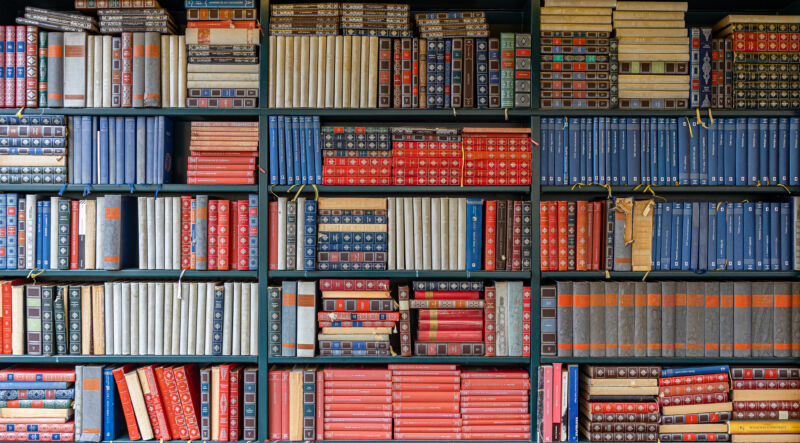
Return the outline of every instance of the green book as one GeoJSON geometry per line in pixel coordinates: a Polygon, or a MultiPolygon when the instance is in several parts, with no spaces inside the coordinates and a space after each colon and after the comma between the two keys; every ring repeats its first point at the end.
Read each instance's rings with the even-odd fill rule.
{"type": "Polygon", "coordinates": [[[65,307],[69,305],[65,301],[68,291],[68,286],[57,286],[55,297],[53,301],[53,318],[54,326],[55,348],[55,353],[58,355],[66,355],[68,351],[67,311],[65,307]]]}
{"type": "Polygon", "coordinates": [[[0,401],[0,408],[34,408],[57,409],[66,409],[72,407],[72,400],[68,399],[49,399],[33,400],[26,399],[22,400],[4,400],[0,401]]]}
{"type": "Polygon", "coordinates": [[[38,44],[38,65],[39,71],[38,75],[39,79],[38,86],[38,106],[45,109],[48,105],[47,93],[48,93],[47,75],[48,65],[48,31],[39,31],[38,44]]]}
{"type": "Polygon", "coordinates": [[[74,355],[80,355],[82,347],[81,342],[81,290],[80,286],[70,286],[68,292],[68,311],[69,321],[68,319],[69,354],[74,355]]]}
{"type": "Polygon", "coordinates": [[[514,69],[515,59],[514,55],[515,49],[515,37],[514,33],[501,33],[500,38],[501,72],[500,88],[501,98],[501,108],[513,108],[515,95],[514,86],[514,69]]]}

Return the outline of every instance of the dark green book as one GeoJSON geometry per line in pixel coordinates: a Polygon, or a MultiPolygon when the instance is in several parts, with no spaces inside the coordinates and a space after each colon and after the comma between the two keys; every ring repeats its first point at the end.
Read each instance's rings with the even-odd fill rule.
{"type": "Polygon", "coordinates": [[[56,286],[56,294],[53,303],[53,314],[55,345],[55,353],[58,355],[66,355],[68,351],[67,308],[68,304],[65,300],[68,293],[68,286],[56,286]]]}
{"type": "Polygon", "coordinates": [[[53,313],[53,300],[54,286],[48,285],[46,286],[41,286],[41,329],[42,355],[49,356],[54,354],[54,336],[53,313]]]}
{"type": "Polygon", "coordinates": [[[68,322],[69,332],[69,355],[80,355],[82,347],[81,342],[81,286],[70,286],[68,293],[68,312],[69,318],[68,322]]]}

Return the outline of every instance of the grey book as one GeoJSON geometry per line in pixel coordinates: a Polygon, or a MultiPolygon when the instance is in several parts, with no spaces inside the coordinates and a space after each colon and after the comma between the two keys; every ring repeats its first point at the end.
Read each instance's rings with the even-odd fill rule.
{"type": "Polygon", "coordinates": [[[706,282],[705,285],[704,330],[704,337],[705,341],[704,352],[705,357],[719,357],[720,325],[719,321],[720,317],[719,309],[720,309],[720,282],[706,282]]]}
{"type": "Polygon", "coordinates": [[[147,184],[147,165],[146,161],[147,157],[147,142],[146,125],[147,117],[141,116],[136,117],[136,131],[135,135],[136,149],[136,161],[135,165],[136,171],[136,184],[147,184]]]}
{"type": "Polygon", "coordinates": [[[510,281],[508,285],[508,315],[507,324],[508,356],[513,357],[521,357],[523,350],[523,282],[519,281],[510,281]]]}
{"type": "Polygon", "coordinates": [[[734,357],[751,357],[752,335],[752,310],[751,306],[752,292],[752,284],[749,282],[734,282],[734,299],[733,318],[735,327],[733,331],[734,357]]]}
{"type": "Polygon", "coordinates": [[[144,51],[141,50],[137,51],[137,48],[144,48],[145,42],[145,33],[141,32],[133,32],[133,48],[134,48],[132,60],[132,107],[144,107],[145,81],[145,62],[144,51]]]}
{"type": "MultiPolygon", "coordinates": [[[[557,347],[557,355],[560,357],[573,357],[573,282],[567,281],[557,281],[556,285],[557,311],[556,315],[557,329],[557,337],[556,341],[557,347]]],[[[543,315],[542,320],[543,326],[542,331],[544,335],[544,323],[545,319],[543,315]]],[[[544,295],[544,286],[542,290],[544,295]]]]}
{"type": "Polygon", "coordinates": [[[75,397],[73,403],[73,410],[77,412],[73,415],[74,423],[74,435],[76,440],[78,440],[82,434],[82,415],[80,412],[82,409],[82,390],[81,388],[83,384],[83,365],[75,366],[75,397]]]}
{"type": "Polygon", "coordinates": [[[793,301],[791,311],[792,320],[791,327],[792,357],[800,357],[800,346],[796,346],[796,344],[800,344],[800,303],[796,303],[797,297],[800,297],[800,282],[792,282],[792,297],[793,301]]]}
{"type": "Polygon", "coordinates": [[[296,259],[297,251],[297,201],[288,200],[286,204],[286,270],[295,270],[297,267],[296,259]]]}
{"type": "Polygon", "coordinates": [[[687,282],[687,299],[686,332],[686,357],[704,357],[704,351],[703,351],[705,340],[704,334],[705,332],[704,320],[705,322],[704,309],[704,296],[705,286],[703,282],[687,282]]]}
{"type": "Polygon", "coordinates": [[[49,285],[45,286],[41,286],[41,319],[42,341],[42,355],[49,356],[54,355],[54,332],[53,309],[54,286],[49,285]]]}
{"type": "Polygon", "coordinates": [[[720,357],[733,357],[734,327],[734,282],[720,282],[719,292],[720,296],[719,318],[720,336],[719,351],[720,357]]]}
{"type": "Polygon", "coordinates": [[[196,240],[195,242],[196,270],[207,270],[208,252],[208,195],[197,195],[195,201],[196,212],[195,233],[196,240]]]}
{"type": "Polygon", "coordinates": [[[103,269],[108,270],[120,270],[121,266],[122,256],[125,253],[122,246],[123,240],[134,233],[131,232],[123,232],[123,224],[127,224],[131,220],[135,221],[138,219],[127,212],[123,214],[122,206],[123,204],[123,197],[119,194],[107,194],[104,199],[104,204],[105,210],[103,214],[98,214],[98,217],[104,217],[103,228],[103,243],[102,247],[103,255],[103,269]]]}
{"type": "Polygon", "coordinates": [[[82,431],[78,440],[86,442],[99,442],[102,438],[102,428],[104,415],[96,412],[103,409],[103,398],[104,390],[97,387],[103,386],[103,367],[96,365],[83,366],[81,384],[77,386],[76,391],[80,389],[81,403],[81,408],[75,411],[81,415],[82,431]]]}
{"type": "Polygon", "coordinates": [[[635,324],[634,301],[634,282],[619,282],[619,301],[617,322],[618,328],[618,336],[617,341],[619,350],[617,354],[621,357],[634,357],[634,334],[635,324]]]}
{"type": "Polygon", "coordinates": [[[296,355],[296,341],[297,333],[296,329],[297,321],[297,305],[296,301],[297,295],[297,281],[284,281],[282,288],[281,332],[282,342],[282,356],[287,357],[292,357],[296,355]]]}
{"type": "Polygon", "coordinates": [[[634,318],[634,357],[645,357],[647,353],[647,303],[646,282],[634,282],[634,318]]]}
{"type": "Polygon", "coordinates": [[[605,350],[605,291],[604,282],[600,281],[594,281],[589,283],[590,302],[589,304],[590,326],[590,356],[595,357],[606,357],[605,350]]]}
{"type": "MultiPolygon", "coordinates": [[[[63,107],[86,107],[86,50],[87,36],[86,32],[65,32],[63,36],[63,46],[64,50],[63,55],[63,96],[67,98],[63,100],[63,107]]],[[[58,77],[54,72],[53,76],[48,75],[49,83],[56,83],[58,77]]],[[[48,84],[49,93],[48,97],[52,97],[52,90],[50,84],[48,84]]],[[[52,60],[53,65],[58,61],[52,60]]],[[[55,105],[49,104],[52,108],[55,105]]]]}
{"type": "MultiPolygon", "coordinates": [[[[520,51],[515,58],[514,69],[515,73],[514,88],[514,106],[526,108],[531,106],[531,58],[524,56],[524,52],[520,51]]],[[[531,43],[531,34],[527,33],[515,33],[515,48],[519,50],[527,49],[530,53],[531,43]]]]}
{"type": "Polygon", "coordinates": [[[25,329],[26,335],[26,349],[28,355],[42,355],[41,342],[41,286],[37,285],[25,285],[25,316],[26,324],[25,329]]]}
{"type": "Polygon", "coordinates": [[[773,341],[774,301],[773,283],[757,281],[752,283],[752,328],[751,332],[752,348],[752,357],[773,357],[773,341]]]}
{"type": "Polygon", "coordinates": [[[675,282],[675,326],[674,330],[675,338],[675,357],[686,357],[686,336],[687,328],[686,324],[687,302],[687,282],[675,282]]]}
{"type": "Polygon", "coordinates": [[[573,354],[574,357],[588,357],[590,340],[589,334],[591,329],[590,325],[589,300],[590,295],[589,282],[581,281],[573,282],[573,345],[574,349],[573,354]]]}
{"type": "Polygon", "coordinates": [[[252,441],[256,440],[257,420],[257,384],[258,372],[257,368],[245,368],[243,371],[243,394],[242,398],[243,410],[242,428],[243,432],[242,436],[244,441],[252,441]]]}
{"type": "Polygon", "coordinates": [[[661,337],[662,349],[661,356],[666,357],[674,357],[676,345],[675,327],[676,323],[675,318],[676,307],[675,309],[676,283],[671,281],[661,282],[662,303],[661,314],[661,337]]]}
{"type": "Polygon", "coordinates": [[[619,282],[605,282],[605,357],[616,357],[619,355],[618,348],[618,327],[619,291],[619,282]]]}
{"type": "Polygon", "coordinates": [[[69,355],[81,355],[81,349],[81,286],[69,286],[68,293],[68,331],[69,355]]]}
{"type": "Polygon", "coordinates": [[[159,32],[144,32],[144,43],[145,47],[144,56],[144,107],[161,107],[161,46],[161,38],[159,32]]]}
{"type": "Polygon", "coordinates": [[[662,299],[661,282],[646,282],[647,300],[646,314],[647,328],[647,356],[652,357],[661,357],[662,337],[661,331],[662,327],[662,315],[661,311],[662,299]]]}
{"type": "Polygon", "coordinates": [[[46,68],[47,70],[47,106],[52,108],[63,107],[64,105],[63,95],[64,79],[64,54],[63,50],[64,42],[64,32],[48,32],[48,52],[46,68]]]}
{"type": "Polygon", "coordinates": [[[281,309],[282,311],[281,292],[281,288],[276,286],[272,286],[268,288],[268,325],[269,335],[268,339],[269,347],[269,355],[280,357],[282,352],[281,309]]]}
{"type": "Polygon", "coordinates": [[[65,301],[68,291],[66,286],[57,286],[54,300],[53,301],[53,318],[55,341],[55,353],[58,355],[66,355],[68,352],[68,340],[67,317],[67,313],[66,309],[68,305],[65,301]]]}
{"type": "Polygon", "coordinates": [[[774,357],[787,357],[791,356],[792,298],[792,282],[774,282],[774,327],[773,331],[774,349],[774,357]]]}
{"type": "MultiPolygon", "coordinates": [[[[211,367],[205,367],[200,369],[200,411],[210,411],[211,403],[211,395],[210,391],[211,381],[211,367]]],[[[205,441],[211,440],[211,430],[210,413],[200,413],[200,429],[201,439],[205,441]]]]}
{"type": "Polygon", "coordinates": [[[631,271],[632,242],[626,244],[625,237],[626,221],[628,218],[628,214],[632,214],[632,198],[615,198],[616,206],[627,210],[627,212],[614,210],[614,232],[618,234],[614,236],[614,242],[613,249],[614,256],[613,271],[631,271]]]}

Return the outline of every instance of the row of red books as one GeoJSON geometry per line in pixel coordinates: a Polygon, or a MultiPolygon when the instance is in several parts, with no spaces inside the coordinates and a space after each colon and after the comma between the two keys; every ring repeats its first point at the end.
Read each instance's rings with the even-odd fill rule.
{"type": "MultiPolygon", "coordinates": [[[[565,201],[544,201],[540,203],[540,258],[542,271],[591,270],[613,269],[614,263],[609,263],[604,251],[606,226],[608,214],[612,211],[613,201],[607,200],[590,202],[586,201],[569,202],[565,201]]],[[[625,213],[619,212],[624,217],[625,213]]]]}
{"type": "Polygon", "coordinates": [[[258,142],[259,134],[257,122],[192,121],[191,125],[190,144],[190,155],[187,168],[187,184],[254,184],[257,170],[258,142]]]}

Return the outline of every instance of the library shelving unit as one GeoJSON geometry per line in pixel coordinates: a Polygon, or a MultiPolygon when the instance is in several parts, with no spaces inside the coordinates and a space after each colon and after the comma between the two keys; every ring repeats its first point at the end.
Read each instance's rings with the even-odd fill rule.
{"type": "MultiPolygon", "coordinates": [[[[259,271],[186,271],[184,279],[233,279],[259,282],[259,336],[260,351],[258,356],[128,356],[66,355],[49,357],[1,355],[0,365],[15,364],[224,363],[254,364],[258,366],[258,440],[267,440],[267,371],[270,364],[384,364],[392,362],[421,363],[456,363],[467,366],[517,366],[529,369],[532,387],[530,401],[532,441],[536,441],[536,388],[537,368],[540,364],[556,362],[624,364],[634,362],[629,358],[561,358],[540,356],[540,286],[558,279],[598,280],[607,278],[605,272],[591,271],[544,272],[539,270],[539,211],[533,210],[532,271],[268,271],[268,201],[278,195],[284,196],[297,194],[297,187],[271,186],[267,174],[260,174],[258,185],[222,185],[212,186],[179,184],[151,185],[0,185],[0,192],[55,194],[74,196],[111,193],[139,195],[201,194],[234,197],[257,192],[259,196],[259,271]],[[406,281],[416,279],[522,280],[532,287],[531,357],[430,356],[400,357],[269,357],[267,351],[267,286],[288,279],[316,279],[325,277],[382,278],[406,281]]],[[[319,115],[323,124],[347,123],[426,124],[445,126],[461,126],[471,124],[525,127],[530,126],[532,139],[539,141],[540,117],[563,116],[695,116],[695,110],[539,110],[539,18],[540,0],[409,0],[411,12],[485,10],[494,37],[500,32],[530,32],[532,36],[532,103],[531,108],[497,109],[268,109],[268,46],[269,0],[258,0],[262,33],[260,50],[261,68],[259,108],[251,109],[130,108],[78,108],[24,109],[25,114],[46,114],[125,116],[169,116],[175,121],[176,182],[180,180],[188,148],[188,126],[192,120],[223,120],[256,121],[260,123],[259,165],[265,171],[269,171],[268,118],[274,115],[319,115]]],[[[540,186],[538,149],[534,146],[532,158],[532,186],[316,186],[319,196],[450,195],[498,199],[514,197],[531,200],[535,209],[542,199],[575,200],[608,195],[609,189],[597,186],[540,186]]],[[[729,13],[783,14],[800,13],[800,0],[689,0],[686,25],[712,24],[729,13]]],[[[675,187],[654,187],[655,192],[667,199],[707,199],[740,200],[753,197],[774,199],[800,195],[800,187],[679,186],[675,187]]],[[[655,271],[647,274],[643,272],[610,272],[612,279],[767,279],[798,280],[800,271],[709,271],[702,274],[684,271],[655,271]]],[[[40,281],[99,281],[119,279],[178,279],[182,271],[157,271],[129,269],[120,271],[86,270],[46,271],[36,278],[40,281]]],[[[798,358],[636,358],[635,363],[664,364],[742,363],[747,364],[800,364],[798,358]]],[[[4,0],[1,24],[12,24],[26,6],[73,10],[73,0],[4,0]]],[[[800,116],[800,110],[772,111],[712,110],[716,116],[800,116]]],[[[171,13],[179,27],[184,24],[186,15],[182,0],[158,0],[171,13]]],[[[615,195],[648,197],[642,191],[626,186],[612,186],[610,192],[615,195]]],[[[0,279],[26,277],[29,271],[3,271],[0,279]]],[[[281,0],[281,3],[309,3],[315,0],[281,0]]],[[[307,186],[299,191],[312,196],[315,190],[307,186]]],[[[16,114],[18,109],[5,108],[0,114],[16,114]]],[[[124,436],[114,441],[126,443],[131,440],[124,436]]]]}

